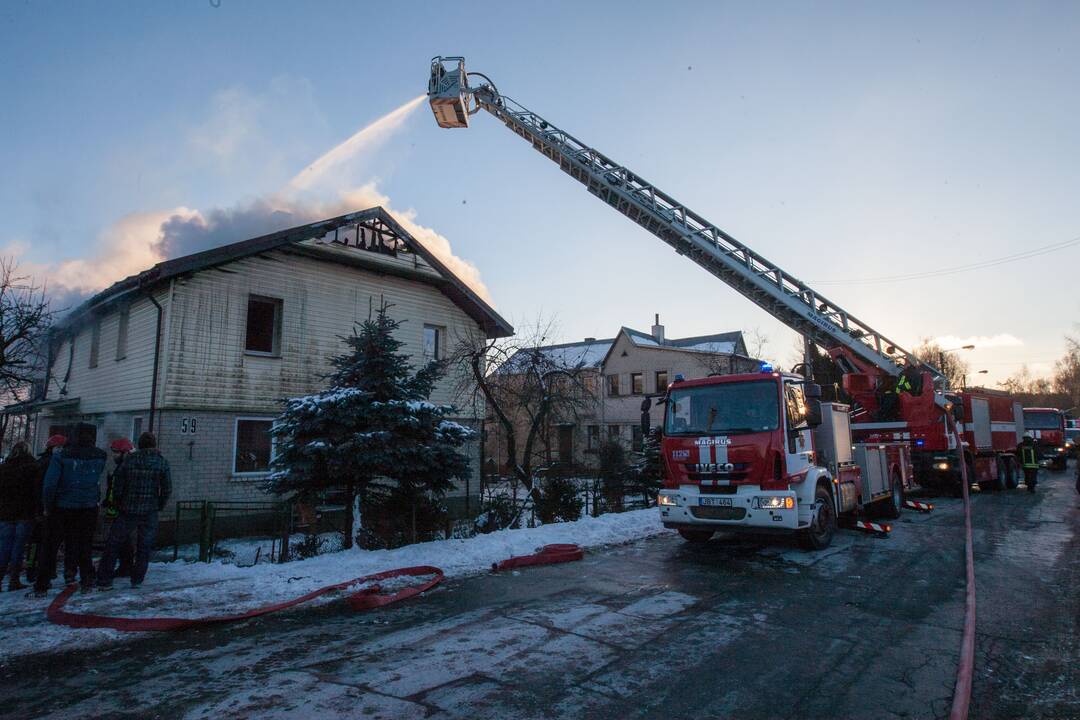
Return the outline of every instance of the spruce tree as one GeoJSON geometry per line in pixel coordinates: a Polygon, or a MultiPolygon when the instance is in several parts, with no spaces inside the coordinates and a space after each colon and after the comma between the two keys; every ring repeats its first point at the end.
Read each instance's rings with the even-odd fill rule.
{"type": "Polygon", "coordinates": [[[290,399],[271,430],[278,447],[268,485],[270,492],[312,498],[326,490],[342,489],[347,500],[346,547],[351,547],[354,499],[358,497],[362,504],[391,496],[400,501],[394,504],[413,508],[432,499],[441,499],[457,479],[464,479],[469,471],[469,457],[458,450],[474,435],[472,430],[447,419],[456,412],[452,406],[427,402],[431,392],[445,370],[442,364],[433,360],[414,372],[407,355],[400,352],[403,343],[393,336],[401,323],[388,316],[389,305],[382,303],[374,317],[358,324],[351,336],[342,338],[349,350],[331,361],[335,370],[328,378],[330,386],[320,393],[290,399]]]}

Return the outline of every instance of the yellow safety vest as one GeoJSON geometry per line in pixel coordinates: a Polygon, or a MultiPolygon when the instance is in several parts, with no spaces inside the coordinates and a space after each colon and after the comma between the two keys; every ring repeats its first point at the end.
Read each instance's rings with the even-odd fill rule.
{"type": "Polygon", "coordinates": [[[1021,446],[1021,454],[1023,467],[1027,469],[1039,467],[1035,446],[1021,446]]]}

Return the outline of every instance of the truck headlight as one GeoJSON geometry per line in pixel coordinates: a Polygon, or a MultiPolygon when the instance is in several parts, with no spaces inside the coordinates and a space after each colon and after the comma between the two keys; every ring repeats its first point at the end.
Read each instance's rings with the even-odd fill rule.
{"type": "Polygon", "coordinates": [[[793,497],[789,496],[756,496],[754,502],[755,509],[793,509],[795,506],[795,501],[793,497]]]}
{"type": "Polygon", "coordinates": [[[933,464],[933,469],[938,470],[944,471],[949,469],[949,462],[938,462],[933,464]]]}
{"type": "Polygon", "coordinates": [[[1055,452],[1062,453],[1066,450],[1065,449],[1064,447],[1058,447],[1055,452]]]}
{"type": "Polygon", "coordinates": [[[658,506],[673,506],[677,505],[676,497],[671,494],[664,494],[662,493],[658,495],[658,506]]]}

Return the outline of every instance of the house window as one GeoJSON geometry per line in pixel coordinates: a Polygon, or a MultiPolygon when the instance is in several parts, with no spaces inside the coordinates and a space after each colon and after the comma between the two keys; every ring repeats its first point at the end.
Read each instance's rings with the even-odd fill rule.
{"type": "Polygon", "coordinates": [[[608,437],[609,441],[618,442],[620,439],[620,426],[616,424],[608,425],[608,437]]]}
{"type": "Polygon", "coordinates": [[[634,425],[630,427],[632,431],[631,447],[634,452],[641,452],[643,445],[643,438],[642,427],[639,425],[634,425]]]}
{"type": "Polygon", "coordinates": [[[283,302],[279,299],[249,295],[246,323],[245,352],[270,356],[280,356],[280,346],[282,311],[283,302]]]}
{"type": "Polygon", "coordinates": [[[596,450],[599,448],[600,440],[600,425],[589,425],[587,428],[587,450],[596,450]]]}
{"type": "Polygon", "coordinates": [[[130,313],[129,308],[125,307],[119,311],[118,322],[118,329],[116,353],[116,360],[123,360],[126,356],[127,350],[130,313]]]}
{"type": "Polygon", "coordinates": [[[143,423],[143,418],[140,416],[132,418],[132,427],[130,439],[133,444],[137,444],[139,438],[142,433],[143,423]]]}
{"type": "Polygon", "coordinates": [[[273,455],[273,446],[271,434],[272,419],[254,418],[237,418],[235,427],[234,444],[235,449],[234,458],[234,474],[251,474],[268,472],[273,455]]]}
{"type": "Polygon", "coordinates": [[[619,396],[619,377],[617,374],[607,375],[608,395],[614,397],[619,396]]]}
{"type": "Polygon", "coordinates": [[[443,328],[429,325],[424,325],[423,330],[423,355],[429,362],[443,359],[443,338],[444,332],[443,328]]]}
{"type": "Polygon", "coordinates": [[[90,368],[96,368],[98,364],[100,346],[101,326],[100,319],[93,323],[91,331],[91,341],[88,366],[90,368]]]}
{"type": "Polygon", "coordinates": [[[666,392],[668,385],[668,372],[666,371],[656,371],[655,375],[656,393],[662,393],[666,392]]]}
{"type": "Polygon", "coordinates": [[[643,377],[642,373],[631,373],[631,394],[636,395],[644,394],[643,377]]]}

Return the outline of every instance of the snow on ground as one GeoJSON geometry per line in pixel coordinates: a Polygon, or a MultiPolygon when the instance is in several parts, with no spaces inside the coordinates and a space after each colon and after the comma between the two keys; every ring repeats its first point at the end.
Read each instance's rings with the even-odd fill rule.
{"type": "MultiPolygon", "coordinates": [[[[145,584],[134,591],[120,578],[112,592],[73,596],[65,608],[70,611],[129,617],[194,617],[235,613],[301,595],[321,587],[387,570],[418,565],[431,565],[441,568],[448,579],[489,571],[493,563],[512,556],[533,554],[540,546],[552,543],[576,543],[584,548],[624,543],[666,532],[654,508],[585,518],[575,522],[504,531],[467,538],[421,543],[391,550],[351,550],[332,553],[301,561],[240,567],[234,564],[185,562],[151,563],[145,584]]],[[[75,629],[48,623],[44,611],[58,591],[56,584],[47,599],[28,599],[23,592],[0,592],[0,664],[24,654],[62,651],[129,639],[142,634],[98,629],[75,629]]],[[[333,602],[336,598],[331,595],[311,602],[333,602]]]]}

